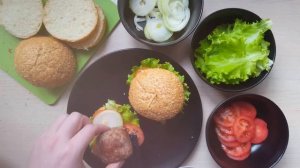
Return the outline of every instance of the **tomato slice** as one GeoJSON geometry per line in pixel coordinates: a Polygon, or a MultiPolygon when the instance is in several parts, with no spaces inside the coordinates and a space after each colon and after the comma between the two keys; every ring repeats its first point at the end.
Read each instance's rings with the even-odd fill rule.
{"type": "Polygon", "coordinates": [[[233,135],[234,135],[233,132],[233,127],[224,127],[219,125],[217,126],[221,132],[226,134],[233,135]]]}
{"type": "Polygon", "coordinates": [[[234,160],[241,161],[246,159],[250,156],[250,152],[246,153],[245,155],[239,156],[233,156],[229,154],[227,154],[228,157],[234,160]]]}
{"type": "Polygon", "coordinates": [[[255,126],[255,133],[253,138],[251,142],[255,144],[258,144],[263,142],[268,136],[268,131],[267,124],[264,120],[260,119],[258,119],[258,118],[254,120],[255,126]]]}
{"type": "Polygon", "coordinates": [[[126,124],[122,126],[126,129],[126,131],[129,133],[127,134],[132,134],[137,136],[139,146],[140,145],[142,145],[144,141],[144,134],[141,128],[135,125],[131,124],[126,124]]]}
{"type": "Polygon", "coordinates": [[[226,106],[228,107],[221,108],[214,117],[215,122],[219,125],[222,126],[226,127],[230,127],[233,126],[234,123],[237,116],[237,112],[235,110],[232,106],[226,106]]]}
{"type": "Polygon", "coordinates": [[[222,145],[222,149],[224,150],[226,154],[234,157],[241,157],[249,153],[250,153],[251,147],[251,143],[249,142],[245,143],[243,143],[236,147],[228,147],[224,145],[222,145]]]}
{"type": "Polygon", "coordinates": [[[243,116],[250,117],[248,118],[255,119],[256,115],[257,115],[256,108],[251,104],[247,102],[241,101],[237,101],[239,102],[235,102],[231,105],[238,110],[240,115],[243,116]]]}
{"type": "Polygon", "coordinates": [[[224,139],[218,138],[222,145],[224,145],[228,147],[233,147],[231,148],[236,147],[241,145],[241,143],[237,141],[235,141],[230,142],[226,141],[222,140],[224,139]]]}
{"type": "Polygon", "coordinates": [[[217,132],[218,137],[224,141],[228,142],[232,142],[236,141],[236,139],[234,135],[230,135],[222,132],[221,130],[220,132],[220,130],[217,126],[216,130],[216,134],[217,132]]]}
{"type": "Polygon", "coordinates": [[[236,120],[233,127],[233,131],[235,136],[237,140],[238,141],[243,143],[251,141],[254,136],[255,129],[254,120],[244,116],[239,116],[236,120]]]}

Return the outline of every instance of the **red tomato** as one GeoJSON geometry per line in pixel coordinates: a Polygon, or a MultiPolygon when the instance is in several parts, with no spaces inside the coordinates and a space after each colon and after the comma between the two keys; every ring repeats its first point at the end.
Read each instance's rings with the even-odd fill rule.
{"type": "Polygon", "coordinates": [[[254,121],[255,124],[257,125],[261,125],[267,127],[267,123],[263,120],[259,118],[256,118],[254,121]]]}
{"type": "Polygon", "coordinates": [[[251,141],[251,140],[254,136],[255,129],[254,120],[244,116],[239,116],[236,120],[233,127],[233,131],[235,136],[237,140],[238,141],[243,143],[251,141]]]}
{"type": "Polygon", "coordinates": [[[140,145],[142,145],[144,141],[144,134],[141,128],[135,125],[131,124],[125,124],[123,127],[125,128],[128,133],[128,134],[132,134],[137,136],[139,146],[140,145]]]}
{"type": "Polygon", "coordinates": [[[224,127],[219,125],[217,126],[221,132],[226,134],[233,135],[233,128],[231,127],[224,127]]]}
{"type": "Polygon", "coordinates": [[[224,139],[218,138],[222,145],[224,145],[228,147],[233,147],[231,148],[236,147],[241,145],[241,143],[237,141],[235,141],[230,142],[226,141],[222,140],[224,139]]]}
{"type": "Polygon", "coordinates": [[[229,154],[227,154],[228,157],[234,160],[240,161],[244,160],[250,156],[250,151],[244,155],[240,156],[233,156],[229,154]]]}
{"type": "Polygon", "coordinates": [[[237,113],[232,106],[228,106],[224,108],[221,108],[214,117],[215,122],[219,125],[221,126],[228,127],[232,126],[234,124],[237,114],[237,113]]]}
{"type": "Polygon", "coordinates": [[[237,109],[235,110],[238,110],[240,115],[243,116],[250,117],[248,118],[255,119],[257,112],[256,113],[256,108],[251,104],[247,102],[239,101],[240,102],[235,102],[231,105],[235,108],[237,109]]]}
{"type": "Polygon", "coordinates": [[[241,157],[249,153],[250,153],[251,148],[251,144],[249,141],[248,143],[244,143],[236,147],[228,147],[224,145],[222,145],[222,149],[224,150],[226,154],[234,157],[241,157]]]}
{"type": "Polygon", "coordinates": [[[258,118],[254,120],[255,126],[255,133],[253,138],[251,142],[255,144],[262,143],[268,136],[268,132],[267,123],[261,119],[258,119],[258,118]]]}
{"type": "Polygon", "coordinates": [[[231,135],[221,132],[219,128],[217,126],[216,131],[216,132],[219,138],[223,140],[223,141],[230,142],[236,141],[236,137],[235,139],[234,135],[231,135]]]}

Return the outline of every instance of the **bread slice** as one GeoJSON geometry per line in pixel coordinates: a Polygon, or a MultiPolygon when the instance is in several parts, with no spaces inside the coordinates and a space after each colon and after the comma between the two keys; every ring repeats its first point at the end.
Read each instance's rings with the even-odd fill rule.
{"type": "Polygon", "coordinates": [[[96,27],[98,21],[98,17],[97,10],[93,1],[94,0],[48,0],[45,6],[45,14],[43,22],[48,32],[53,36],[58,39],[70,42],[75,42],[83,39],[89,35],[96,27]]]}
{"type": "Polygon", "coordinates": [[[68,42],[69,46],[76,49],[83,49],[87,50],[92,47],[93,47],[99,43],[103,38],[105,34],[107,25],[106,21],[105,16],[101,7],[97,6],[97,11],[99,16],[98,17],[98,22],[96,27],[90,35],[83,39],[79,41],[75,42],[68,42]]]}
{"type": "Polygon", "coordinates": [[[36,34],[37,34],[41,27],[43,18],[43,5],[41,0],[2,0],[2,3],[0,11],[1,15],[2,24],[8,32],[15,36],[19,38],[28,38],[36,34]]]}

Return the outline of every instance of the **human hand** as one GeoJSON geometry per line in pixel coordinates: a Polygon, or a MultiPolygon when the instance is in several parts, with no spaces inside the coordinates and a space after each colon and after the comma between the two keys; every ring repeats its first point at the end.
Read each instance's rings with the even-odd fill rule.
{"type": "MultiPolygon", "coordinates": [[[[88,117],[81,114],[77,112],[74,112],[69,115],[65,114],[59,117],[53,124],[37,141],[33,149],[30,160],[29,167],[30,168],[84,168],[83,159],[83,155],[89,144],[92,139],[96,136],[109,129],[104,126],[96,125],[92,125],[88,117]]],[[[108,165],[109,168],[120,168],[121,164],[119,163],[108,165]]]]}

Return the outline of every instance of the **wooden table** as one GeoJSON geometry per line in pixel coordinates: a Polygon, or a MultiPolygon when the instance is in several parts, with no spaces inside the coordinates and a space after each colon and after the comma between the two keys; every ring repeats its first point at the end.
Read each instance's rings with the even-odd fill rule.
{"type": "MultiPolygon", "coordinates": [[[[230,7],[244,8],[254,12],[263,18],[271,18],[274,24],[272,30],[275,37],[277,49],[276,59],[274,67],[269,75],[261,84],[246,92],[259,94],[267,97],[274,101],[284,112],[289,124],[290,136],[289,144],[286,153],[276,167],[289,168],[297,168],[300,164],[300,57],[300,0],[205,0],[204,11],[202,18],[217,10],[230,7]]],[[[69,94],[73,84],[69,86],[66,92],[57,104],[53,106],[46,105],[21,86],[2,71],[0,72],[0,167],[25,167],[33,144],[35,140],[56,118],[59,115],[66,112],[67,105],[69,94]]],[[[218,166],[209,154],[205,140],[205,126],[207,118],[214,107],[221,101],[233,95],[234,94],[223,93],[210,87],[201,80],[196,74],[189,59],[191,52],[190,46],[191,36],[179,44],[171,47],[153,48],[166,54],[178,61],[190,74],[197,86],[203,103],[203,125],[201,135],[198,144],[189,158],[183,165],[189,165],[196,168],[201,167],[209,168],[218,166]]],[[[126,31],[121,23],[116,29],[109,38],[92,59],[89,64],[90,64],[104,55],[113,51],[128,48],[150,48],[133,39],[126,31]]]]}

